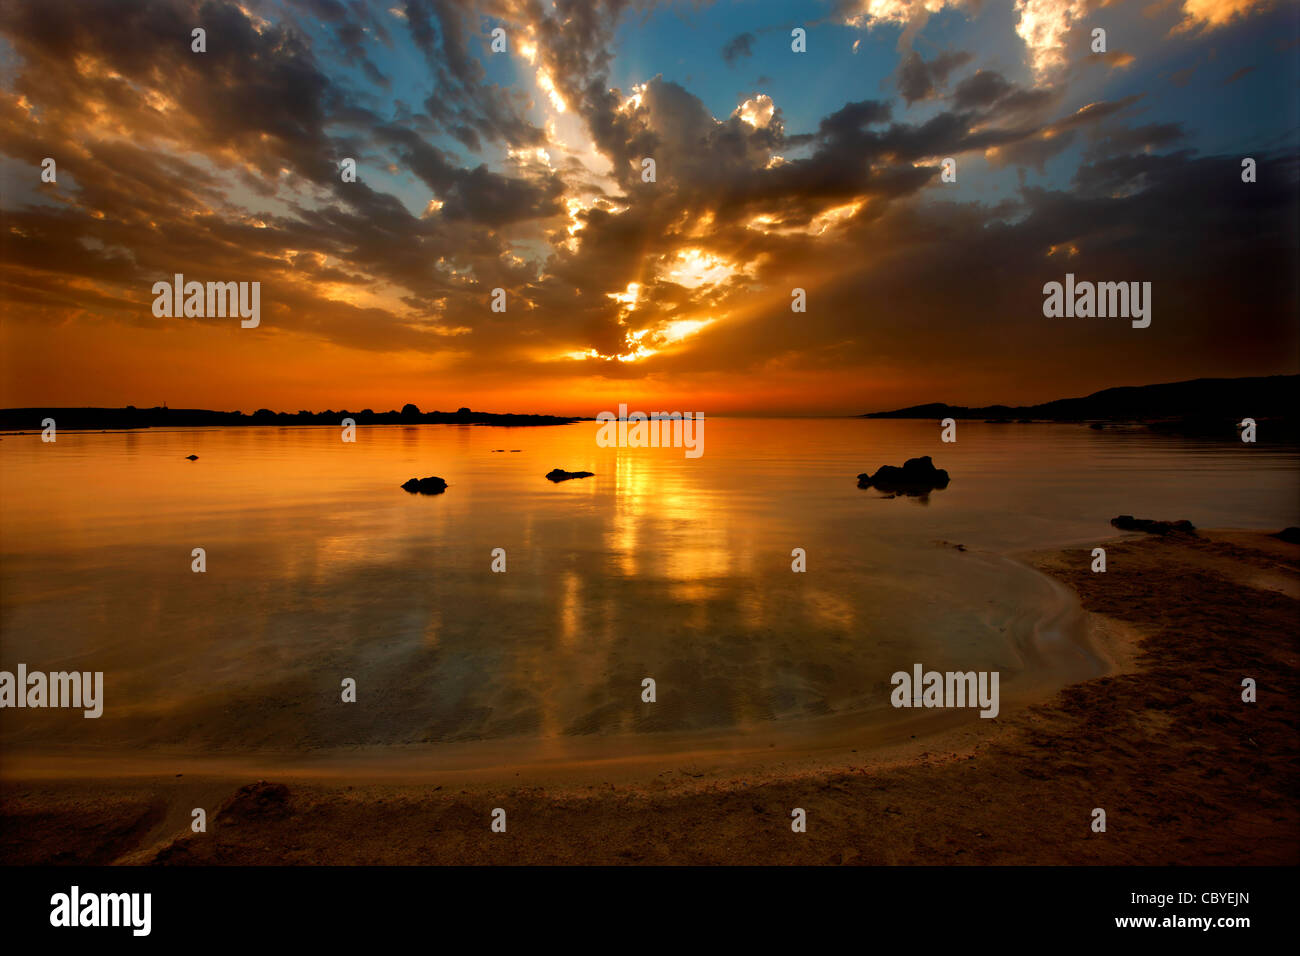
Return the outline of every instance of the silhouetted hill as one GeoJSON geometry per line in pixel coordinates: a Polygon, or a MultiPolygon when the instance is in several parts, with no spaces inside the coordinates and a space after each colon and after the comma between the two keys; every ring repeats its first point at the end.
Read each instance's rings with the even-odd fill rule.
{"type": "Polygon", "coordinates": [[[260,409],[251,415],[202,409],[150,408],[49,407],[0,409],[0,429],[12,431],[41,430],[43,419],[52,418],[59,429],[119,429],[163,427],[326,425],[338,427],[343,418],[352,418],[359,425],[396,424],[464,424],[519,427],[567,424],[584,419],[544,415],[476,412],[464,407],[455,412],[420,412],[415,405],[407,405],[400,411],[377,412],[367,409],[357,412],[327,410],[322,412],[300,411],[296,413],[278,412],[260,409]]]}
{"type": "Polygon", "coordinates": [[[968,407],[934,403],[858,416],[868,418],[935,418],[1013,420],[1023,419],[1075,422],[1139,422],[1157,428],[1187,432],[1219,433],[1224,423],[1234,426],[1244,418],[1290,420],[1294,415],[1300,374],[1228,379],[1201,379],[1172,383],[1106,389],[1082,398],[1061,399],[1037,405],[968,407]]]}

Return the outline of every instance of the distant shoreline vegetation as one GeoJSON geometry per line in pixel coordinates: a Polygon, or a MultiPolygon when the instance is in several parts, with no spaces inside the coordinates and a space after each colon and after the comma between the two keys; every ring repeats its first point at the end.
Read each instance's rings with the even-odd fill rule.
{"type": "Polygon", "coordinates": [[[591,420],[587,418],[529,414],[479,412],[463,407],[454,412],[423,412],[414,404],[407,404],[399,411],[376,412],[368,408],[357,412],[345,410],[282,412],[260,409],[252,413],[158,407],[151,408],[45,407],[0,409],[0,431],[40,431],[44,419],[53,418],[61,430],[114,429],[139,429],[165,427],[257,426],[288,426],[303,425],[339,427],[345,418],[352,418],[357,425],[383,425],[448,424],[520,427],[560,425],[591,420]]]}
{"type": "Polygon", "coordinates": [[[855,416],[865,418],[980,420],[995,423],[1026,422],[1128,423],[1184,435],[1233,435],[1238,423],[1247,418],[1275,423],[1270,437],[1292,439],[1298,437],[1294,410],[1300,386],[1300,374],[1228,379],[1199,379],[1172,383],[1106,389],[1081,398],[1062,399],[1030,406],[995,405],[972,407],[933,403],[855,416]]]}

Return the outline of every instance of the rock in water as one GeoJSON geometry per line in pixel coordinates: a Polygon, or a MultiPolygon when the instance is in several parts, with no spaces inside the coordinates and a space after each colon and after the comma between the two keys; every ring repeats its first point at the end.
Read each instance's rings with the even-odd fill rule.
{"type": "Polygon", "coordinates": [[[186,456],[187,460],[193,461],[198,459],[197,455],[190,454],[192,455],[186,456]]]}
{"type": "Polygon", "coordinates": [[[929,455],[907,460],[901,468],[896,466],[882,466],[873,474],[861,473],[858,477],[859,488],[876,488],[884,492],[908,495],[923,495],[933,490],[946,488],[950,480],[947,470],[935,468],[929,455]]]}
{"type": "Polygon", "coordinates": [[[424,478],[413,478],[404,483],[401,487],[410,494],[434,495],[443,493],[447,487],[446,481],[440,477],[432,476],[424,478]]]}
{"type": "Polygon", "coordinates": [[[585,471],[571,472],[557,468],[549,472],[545,477],[549,480],[557,483],[563,481],[580,478],[591,477],[594,473],[585,471]]]}
{"type": "Polygon", "coordinates": [[[1159,535],[1166,535],[1172,533],[1195,534],[1195,527],[1189,520],[1169,521],[1161,521],[1150,519],[1138,519],[1130,515],[1121,515],[1111,519],[1110,523],[1120,530],[1144,532],[1159,535]]]}

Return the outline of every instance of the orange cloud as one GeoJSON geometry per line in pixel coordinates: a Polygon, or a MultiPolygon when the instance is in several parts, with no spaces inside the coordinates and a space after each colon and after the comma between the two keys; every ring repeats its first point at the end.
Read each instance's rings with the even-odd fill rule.
{"type": "Polygon", "coordinates": [[[1177,29],[1188,30],[1206,26],[1212,29],[1225,25],[1234,19],[1245,16],[1257,10],[1271,9],[1275,4],[1275,0],[1184,0],[1183,6],[1185,17],[1177,29]]]}

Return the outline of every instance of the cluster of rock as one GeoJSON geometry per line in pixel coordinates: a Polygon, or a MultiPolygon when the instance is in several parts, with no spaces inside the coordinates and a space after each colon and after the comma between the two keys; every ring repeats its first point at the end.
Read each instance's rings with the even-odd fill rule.
{"type": "MultiPolygon", "coordinates": [[[[447,488],[447,482],[443,478],[435,476],[421,478],[411,478],[400,486],[410,494],[435,495],[444,493],[447,488]]],[[[586,471],[571,472],[556,468],[544,476],[549,480],[556,483],[573,479],[592,477],[594,473],[586,471]]]]}
{"type": "Polygon", "coordinates": [[[935,467],[929,455],[907,460],[902,467],[884,465],[873,474],[862,473],[858,475],[858,488],[874,488],[886,493],[910,495],[922,495],[934,490],[942,490],[948,486],[950,479],[947,471],[935,467]]]}
{"type": "Polygon", "coordinates": [[[424,478],[411,478],[400,486],[409,493],[413,494],[434,495],[444,493],[447,487],[447,482],[441,477],[432,476],[424,478]]]}
{"type": "Polygon", "coordinates": [[[1195,527],[1189,520],[1167,521],[1162,521],[1151,519],[1138,519],[1130,515],[1121,515],[1111,519],[1111,525],[1121,530],[1142,532],[1159,535],[1178,534],[1195,534],[1195,527]]]}

